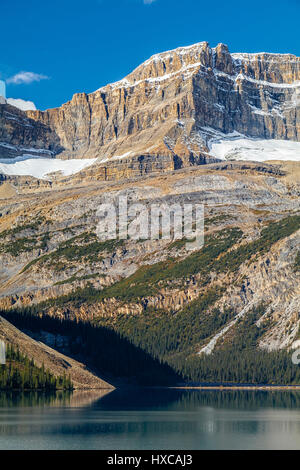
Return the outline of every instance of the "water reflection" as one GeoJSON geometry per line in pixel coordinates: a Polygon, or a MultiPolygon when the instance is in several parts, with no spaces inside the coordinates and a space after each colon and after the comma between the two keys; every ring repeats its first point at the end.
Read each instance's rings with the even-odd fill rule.
{"type": "Polygon", "coordinates": [[[252,410],[264,408],[277,408],[300,409],[300,391],[279,391],[247,390],[217,391],[166,389],[122,389],[120,390],[86,390],[70,392],[66,391],[49,392],[49,393],[36,391],[32,392],[0,392],[0,408],[19,407],[39,407],[51,406],[62,407],[67,406],[74,407],[93,406],[99,409],[118,410],[154,409],[185,410],[189,411],[196,410],[200,407],[207,407],[246,410],[252,410]]]}
{"type": "Polygon", "coordinates": [[[9,392],[4,392],[0,392],[0,408],[23,407],[30,407],[49,406],[54,404],[63,405],[69,405],[72,393],[72,392],[59,391],[57,392],[42,392],[38,391],[26,392],[17,392],[13,391],[9,392]]]}
{"type": "Polygon", "coordinates": [[[264,408],[300,408],[300,391],[284,391],[244,390],[231,390],[222,391],[208,390],[150,389],[143,389],[141,390],[131,390],[128,394],[128,390],[116,390],[112,392],[97,403],[98,407],[113,409],[149,409],[153,408],[176,409],[191,411],[196,410],[200,407],[207,407],[233,409],[243,410],[242,409],[252,410],[264,408]]]}
{"type": "Polygon", "coordinates": [[[300,448],[300,393],[296,391],[218,391],[145,389],[129,390],[78,392],[61,392],[49,394],[37,393],[0,393],[0,449],[6,449],[227,449],[300,448]]]}
{"type": "Polygon", "coordinates": [[[0,408],[23,407],[42,407],[53,406],[58,407],[62,406],[75,407],[79,407],[91,405],[111,392],[111,390],[82,390],[78,391],[60,391],[42,392],[38,391],[26,392],[20,392],[12,391],[8,392],[0,391],[0,408]]]}

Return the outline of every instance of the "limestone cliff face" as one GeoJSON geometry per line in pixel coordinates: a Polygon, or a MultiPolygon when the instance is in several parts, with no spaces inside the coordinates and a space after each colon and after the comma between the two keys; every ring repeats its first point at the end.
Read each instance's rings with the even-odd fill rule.
{"type": "Polygon", "coordinates": [[[53,156],[62,150],[58,137],[53,130],[42,122],[30,119],[24,112],[15,107],[8,104],[0,104],[0,158],[11,158],[26,154],[31,154],[39,156],[53,156]]]}
{"type": "Polygon", "coordinates": [[[300,58],[290,55],[264,54],[230,54],[227,47],[222,44],[213,49],[205,42],[189,47],[181,48],[153,56],[120,82],[108,85],[89,95],[76,93],[71,101],[59,108],[41,112],[27,112],[29,117],[55,130],[65,151],[66,156],[109,158],[113,156],[121,156],[129,152],[133,155],[177,155],[180,159],[190,161],[206,152],[206,141],[210,134],[209,128],[226,133],[235,131],[254,137],[300,140],[300,83],[300,58]]]}
{"type": "MultiPolygon", "coordinates": [[[[89,95],[83,93],[74,95],[73,99],[59,108],[44,111],[28,111],[24,116],[37,123],[29,140],[38,147],[53,148],[58,153],[63,148],[60,156],[64,158],[100,157],[105,166],[109,160],[113,162],[123,157],[127,159],[152,157],[165,159],[161,165],[173,168],[209,161],[207,142],[216,132],[229,133],[236,131],[251,137],[279,139],[300,140],[300,59],[292,55],[266,54],[230,54],[226,45],[221,44],[212,49],[206,41],[198,44],[155,55],[148,60],[121,81],[106,86],[89,95]],[[51,131],[46,135],[42,133],[45,129],[51,131]],[[60,145],[53,145],[57,137],[60,145]]],[[[18,132],[7,130],[6,141],[18,141],[18,132]]]]}

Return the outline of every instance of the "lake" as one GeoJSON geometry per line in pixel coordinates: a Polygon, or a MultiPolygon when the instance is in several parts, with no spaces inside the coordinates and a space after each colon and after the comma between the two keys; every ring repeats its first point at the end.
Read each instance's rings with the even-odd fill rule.
{"type": "Polygon", "coordinates": [[[44,394],[40,392],[16,393],[0,392],[0,449],[16,449],[71,450],[112,449],[125,450],[162,449],[194,450],[201,449],[300,449],[300,391],[232,391],[174,390],[162,389],[142,390],[119,390],[108,393],[104,391],[44,394]]]}

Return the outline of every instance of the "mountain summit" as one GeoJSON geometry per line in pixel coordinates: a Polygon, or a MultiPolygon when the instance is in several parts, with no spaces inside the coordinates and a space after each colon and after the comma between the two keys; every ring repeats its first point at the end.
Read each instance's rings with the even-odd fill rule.
{"type": "MultiPolygon", "coordinates": [[[[197,44],[154,55],[121,81],[105,86],[90,94],[80,93],[73,96],[72,100],[57,108],[44,111],[27,111],[13,120],[12,114],[17,113],[12,107],[1,106],[0,118],[1,124],[0,141],[13,146],[29,146],[49,150],[61,158],[97,158],[107,165],[116,165],[116,160],[126,163],[138,161],[145,169],[170,169],[215,161],[220,155],[211,153],[211,143],[217,140],[245,138],[300,141],[300,59],[293,55],[261,53],[253,54],[240,53],[231,54],[223,43],[212,49],[206,41],[197,44]]],[[[1,156],[7,156],[7,148],[0,147],[1,156]]],[[[12,151],[10,156],[17,155],[12,151]]]]}

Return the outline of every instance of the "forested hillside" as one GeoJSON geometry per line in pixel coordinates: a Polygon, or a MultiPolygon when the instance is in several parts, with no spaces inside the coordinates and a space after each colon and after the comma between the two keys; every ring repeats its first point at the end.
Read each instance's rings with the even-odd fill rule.
{"type": "Polygon", "coordinates": [[[0,390],[42,390],[46,391],[55,390],[71,390],[73,386],[70,377],[65,375],[57,377],[51,374],[49,370],[45,370],[44,366],[40,367],[36,366],[33,360],[22,354],[19,350],[8,344],[6,348],[6,364],[0,365],[0,390]]]}

